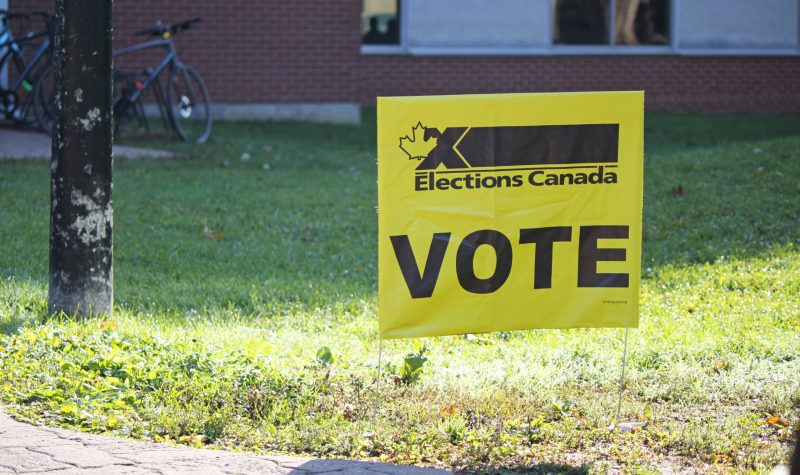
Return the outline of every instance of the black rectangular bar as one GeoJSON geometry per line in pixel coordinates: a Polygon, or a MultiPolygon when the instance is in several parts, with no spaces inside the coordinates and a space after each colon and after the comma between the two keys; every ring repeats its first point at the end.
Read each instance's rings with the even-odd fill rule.
{"type": "Polygon", "coordinates": [[[586,124],[578,125],[524,126],[488,127],[473,127],[468,129],[454,147],[466,161],[470,167],[492,167],[555,164],[600,163],[614,163],[618,161],[619,124],[586,124]]]}

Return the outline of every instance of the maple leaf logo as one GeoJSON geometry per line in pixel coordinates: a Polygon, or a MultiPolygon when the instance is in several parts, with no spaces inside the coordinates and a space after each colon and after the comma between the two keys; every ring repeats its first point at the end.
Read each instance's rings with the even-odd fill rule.
{"type": "Polygon", "coordinates": [[[434,138],[425,138],[425,132],[427,128],[418,121],[418,124],[412,128],[412,133],[410,138],[408,135],[400,138],[400,147],[409,157],[409,159],[425,159],[431,151],[437,145],[438,139],[434,138]]]}

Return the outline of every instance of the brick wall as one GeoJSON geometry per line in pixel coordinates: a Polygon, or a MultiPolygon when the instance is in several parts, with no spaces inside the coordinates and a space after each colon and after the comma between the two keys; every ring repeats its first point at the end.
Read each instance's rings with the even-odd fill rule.
{"type": "Polygon", "coordinates": [[[201,1],[193,0],[123,0],[115,2],[115,47],[135,43],[134,32],[151,26],[155,20],[172,21],[201,17],[203,21],[194,29],[183,32],[176,37],[180,58],[186,63],[195,67],[204,79],[214,101],[232,103],[267,102],[345,102],[354,100],[355,88],[353,77],[352,59],[358,52],[358,4],[337,0],[302,0],[282,1],[234,0],[201,1]],[[353,17],[349,24],[335,19],[353,17]]]}
{"type": "MultiPolygon", "coordinates": [[[[579,56],[543,57],[428,57],[360,55],[360,0],[119,0],[114,3],[116,49],[142,40],[132,33],[151,26],[155,20],[174,21],[201,16],[204,22],[176,37],[180,59],[196,68],[204,78],[214,103],[238,103],[357,102],[374,105],[376,95],[392,95],[644,89],[649,111],[739,111],[800,112],[800,57],[579,56]]],[[[117,60],[118,66],[130,71],[157,64],[158,52],[117,60]]],[[[8,0],[12,10],[52,9],[52,0],[8,0]]]]}
{"type": "Polygon", "coordinates": [[[378,95],[443,94],[495,92],[533,92],[599,90],[645,90],[647,109],[653,111],[715,111],[800,112],[800,58],[778,57],[692,57],[670,56],[590,56],[530,57],[442,57],[366,56],[359,61],[363,75],[359,85],[359,101],[369,103],[378,95]]]}

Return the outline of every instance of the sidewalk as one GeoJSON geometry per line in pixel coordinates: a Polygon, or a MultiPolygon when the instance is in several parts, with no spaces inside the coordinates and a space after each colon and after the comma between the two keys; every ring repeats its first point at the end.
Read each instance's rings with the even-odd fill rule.
{"type": "MultiPolygon", "coordinates": [[[[0,159],[44,159],[49,160],[51,155],[51,144],[50,137],[41,132],[15,129],[6,127],[0,127],[0,159]]],[[[170,152],[150,149],[115,145],[112,150],[115,158],[121,157],[134,158],[163,158],[173,156],[170,152]]]]}
{"type": "Polygon", "coordinates": [[[73,432],[62,429],[33,426],[18,422],[0,412],[0,474],[24,473],[81,474],[113,475],[118,474],[161,474],[165,475],[192,474],[212,475],[217,474],[290,474],[294,475],[333,474],[435,475],[450,473],[440,470],[403,466],[397,466],[381,463],[330,459],[312,459],[283,456],[260,456],[217,450],[199,449],[163,444],[137,442],[123,439],[73,432]]]}

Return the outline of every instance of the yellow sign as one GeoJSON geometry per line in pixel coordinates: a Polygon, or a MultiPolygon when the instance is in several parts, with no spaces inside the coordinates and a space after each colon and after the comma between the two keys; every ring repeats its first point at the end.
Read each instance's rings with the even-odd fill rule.
{"type": "Polygon", "coordinates": [[[629,327],[638,326],[643,172],[643,91],[378,98],[379,317],[381,338],[416,337],[538,328],[629,327]]]}

